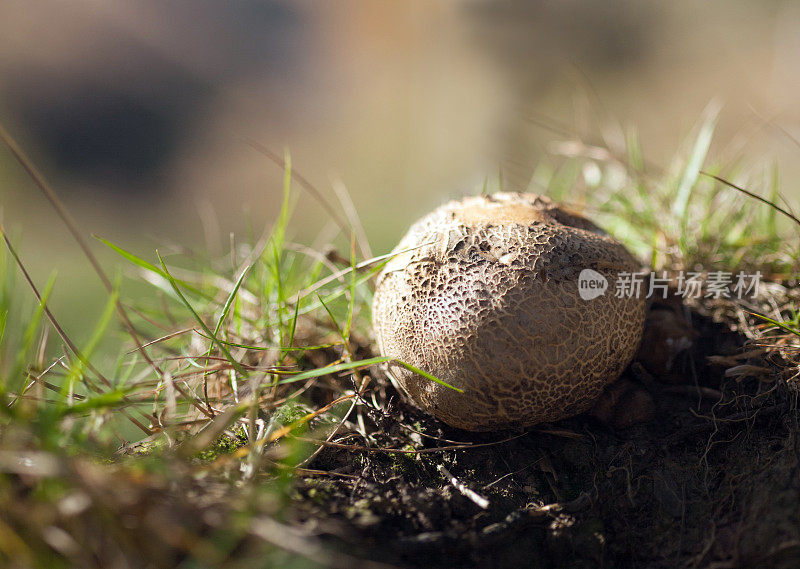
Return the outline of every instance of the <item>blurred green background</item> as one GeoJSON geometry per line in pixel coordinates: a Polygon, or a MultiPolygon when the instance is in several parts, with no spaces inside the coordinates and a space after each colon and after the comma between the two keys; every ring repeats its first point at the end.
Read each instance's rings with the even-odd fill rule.
{"type": "MultiPolygon", "coordinates": [[[[290,148],[294,166],[335,203],[333,184],[341,181],[352,196],[377,255],[388,251],[413,219],[447,199],[472,191],[501,170],[505,187],[521,190],[554,141],[603,136],[621,141],[627,129],[637,129],[648,161],[665,166],[711,99],[724,103],[713,154],[779,163],[784,192],[795,198],[799,149],[790,137],[800,138],[800,4],[788,1],[647,2],[628,0],[381,2],[369,1],[161,0],[3,0],[0,4],[0,119],[24,146],[71,209],[86,236],[94,232],[151,260],[154,248],[169,252],[176,244],[221,255],[234,232],[239,240],[271,223],[280,206],[282,171],[244,141],[253,139],[278,153],[290,148]],[[540,127],[541,120],[567,125],[568,134],[540,127]]],[[[56,314],[79,341],[90,333],[106,295],[59,219],[4,149],[0,154],[0,205],[4,224],[11,230],[35,279],[43,284],[55,268],[59,273],[52,304],[56,314]]],[[[301,192],[292,235],[305,242],[331,239],[332,224],[318,204],[301,192]]],[[[97,245],[101,257],[111,269],[122,264],[97,245]]]]}

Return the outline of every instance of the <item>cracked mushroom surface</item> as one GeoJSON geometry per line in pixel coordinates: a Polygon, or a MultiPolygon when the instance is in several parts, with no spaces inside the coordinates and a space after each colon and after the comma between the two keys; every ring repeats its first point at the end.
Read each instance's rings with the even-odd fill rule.
{"type": "Polygon", "coordinates": [[[452,426],[469,430],[486,430],[527,426],[573,416],[589,409],[606,385],[616,380],[638,350],[645,319],[645,294],[615,296],[615,284],[620,273],[635,273],[640,266],[625,248],[595,225],[543,196],[521,193],[500,193],[448,202],[416,222],[397,246],[396,253],[378,277],[373,304],[373,324],[381,354],[413,365],[464,391],[460,393],[423,377],[392,361],[386,366],[390,377],[418,406],[452,426]],[[585,301],[579,293],[579,275],[585,268],[596,272],[609,283],[604,293],[585,301]]]}

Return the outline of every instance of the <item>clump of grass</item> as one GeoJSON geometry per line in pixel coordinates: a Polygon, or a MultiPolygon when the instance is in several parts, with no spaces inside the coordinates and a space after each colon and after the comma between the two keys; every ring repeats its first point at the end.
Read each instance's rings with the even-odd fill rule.
{"type": "Polygon", "coordinates": [[[543,162],[533,175],[529,190],[543,192],[589,211],[596,220],[655,270],[757,270],[774,279],[785,279],[796,275],[800,266],[800,256],[794,216],[781,195],[777,168],[746,168],[743,163],[721,165],[710,162],[708,157],[719,111],[712,103],[696,126],[694,136],[666,170],[646,162],[636,134],[630,134],[621,148],[605,143],[587,143],[577,138],[571,138],[551,145],[555,158],[543,162]]]}
{"type": "MultiPolygon", "coordinates": [[[[288,226],[299,195],[292,190],[297,178],[288,155],[279,161],[285,172],[282,205],[277,221],[250,243],[237,243],[223,259],[155,254],[149,260],[99,237],[99,242],[118,253],[140,278],[151,284],[153,293],[132,303],[119,297],[120,283],[111,283],[97,266],[100,277],[109,284],[109,301],[89,343],[77,347],[46,306],[52,280],[41,294],[30,281],[34,296],[21,289],[15,275],[26,270],[8,238],[0,260],[0,349],[4,355],[0,378],[0,512],[0,560],[25,566],[88,565],[95,557],[103,565],[118,557],[129,564],[171,565],[177,562],[238,566],[250,555],[261,563],[299,556],[321,563],[343,565],[355,562],[286,525],[293,515],[286,509],[297,475],[328,475],[307,469],[308,464],[345,425],[369,439],[366,391],[373,381],[368,368],[389,360],[374,353],[368,335],[370,281],[390,257],[363,258],[369,247],[354,237],[363,231],[353,228],[339,243],[346,253],[324,254],[290,240],[288,226]],[[98,341],[108,333],[115,316],[129,340],[116,361],[95,357],[98,341]],[[47,316],[65,351],[45,368],[43,358],[53,337],[40,331],[47,316]],[[17,314],[21,292],[36,300],[25,323],[17,314]],[[82,506],[65,517],[59,512],[60,503],[74,498],[82,506]],[[232,482],[245,485],[246,491],[218,490],[232,482]],[[195,494],[169,490],[196,486],[195,494]],[[208,509],[217,509],[216,516],[202,517],[208,509]]],[[[58,197],[14,144],[11,149],[59,210],[58,197]]]]}
{"type": "Polygon", "coordinates": [[[797,297],[791,293],[800,276],[800,221],[780,191],[780,180],[777,166],[748,168],[743,163],[722,165],[709,161],[709,152],[720,108],[711,103],[696,126],[694,136],[666,170],[647,164],[636,136],[629,136],[624,147],[614,150],[611,145],[586,144],[576,139],[557,144],[554,149],[563,159],[549,177],[551,193],[574,202],[595,213],[601,225],[622,241],[655,271],[744,272],[770,284],[773,289],[754,298],[731,306],[731,318],[757,345],[765,347],[777,357],[775,361],[791,389],[796,390],[800,360],[797,297]]]}
{"type": "MultiPolygon", "coordinates": [[[[390,256],[372,258],[348,198],[342,197],[339,250],[329,255],[290,241],[290,216],[303,188],[302,200],[321,195],[293,170],[289,156],[280,158],[260,148],[284,169],[282,206],[275,224],[249,242],[233,244],[228,256],[214,260],[199,254],[141,256],[99,237],[98,243],[117,252],[137,277],[151,283],[152,295],[129,302],[120,292],[125,286],[109,280],[95,264],[110,293],[107,306],[88,343],[76,347],[46,305],[53,279],[33,296],[19,286],[17,275],[25,266],[8,241],[0,257],[0,523],[0,561],[18,566],[172,566],[215,566],[280,565],[299,556],[325,565],[344,566],[365,563],[328,549],[315,536],[298,531],[289,505],[297,476],[338,476],[314,470],[312,460],[345,428],[371,445],[379,444],[382,410],[368,390],[391,390],[375,380],[369,368],[387,361],[375,352],[369,337],[370,281],[390,256]],[[95,353],[100,338],[112,331],[127,338],[117,359],[102,359],[95,353]],[[61,354],[46,360],[54,343],[61,343],[61,354]]],[[[727,269],[766,265],[776,274],[796,269],[797,247],[787,249],[783,223],[772,208],[740,207],[746,198],[701,172],[701,167],[718,174],[722,170],[703,166],[715,118],[709,114],[699,128],[697,139],[679,166],[661,174],[646,167],[634,139],[624,155],[574,141],[559,148],[563,160],[539,168],[530,188],[593,209],[605,227],[659,269],[719,264],[727,269]]],[[[63,207],[30,162],[12,145],[14,152],[57,208],[63,207]]],[[[777,199],[777,183],[774,177],[766,199],[777,199]]]]}

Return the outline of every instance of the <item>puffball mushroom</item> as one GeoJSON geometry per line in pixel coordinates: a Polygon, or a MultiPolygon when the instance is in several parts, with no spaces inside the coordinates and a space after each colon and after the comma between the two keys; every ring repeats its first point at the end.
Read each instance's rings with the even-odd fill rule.
{"type": "Polygon", "coordinates": [[[478,431],[532,425],[576,415],[591,407],[606,385],[617,379],[637,351],[645,320],[645,294],[615,295],[615,284],[620,273],[635,273],[640,266],[622,245],[586,219],[539,195],[520,193],[500,193],[449,202],[414,223],[378,278],[373,304],[373,324],[381,354],[423,370],[461,390],[463,394],[432,381],[391,360],[387,365],[388,376],[421,408],[454,427],[478,431]],[[589,268],[596,284],[609,283],[606,290],[580,295],[579,274],[589,268]]]}

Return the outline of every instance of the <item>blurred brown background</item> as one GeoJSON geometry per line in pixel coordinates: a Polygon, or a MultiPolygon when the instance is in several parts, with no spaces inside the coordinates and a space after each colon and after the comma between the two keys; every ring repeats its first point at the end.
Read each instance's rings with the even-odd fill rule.
{"type": "MultiPolygon", "coordinates": [[[[618,0],[385,2],[370,1],[162,0],[3,0],[0,4],[0,118],[20,140],[65,199],[87,234],[93,231],[152,259],[152,248],[172,242],[221,250],[231,230],[244,237],[248,223],[258,232],[277,213],[281,188],[281,170],[243,141],[251,138],[279,153],[289,147],[295,168],[331,197],[333,180],[341,180],[350,192],[377,253],[387,252],[413,219],[448,198],[472,191],[501,168],[506,186],[522,188],[551,141],[564,137],[534,124],[530,118],[559,121],[579,136],[593,136],[615,123],[638,130],[648,161],[665,165],[713,97],[724,103],[715,150],[735,147],[753,161],[778,160],[785,193],[795,195],[799,149],[775,125],[800,138],[800,110],[800,5],[794,2],[729,0],[652,2],[618,0]]],[[[55,266],[62,272],[60,300],[69,315],[76,282],[86,300],[96,289],[96,281],[48,207],[4,151],[0,155],[0,197],[5,225],[20,228],[22,250],[40,280],[55,266]]],[[[293,234],[311,241],[327,223],[325,213],[302,193],[293,234]]]]}

